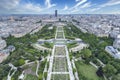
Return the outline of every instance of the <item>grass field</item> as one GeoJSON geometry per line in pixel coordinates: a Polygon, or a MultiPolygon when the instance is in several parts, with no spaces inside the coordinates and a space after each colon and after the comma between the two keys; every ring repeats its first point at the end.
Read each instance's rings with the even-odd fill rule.
{"type": "Polygon", "coordinates": [[[72,42],[74,43],[68,43],[67,46],[68,48],[72,48],[78,46],[77,42],[72,42]]]}
{"type": "Polygon", "coordinates": [[[66,47],[55,47],[55,55],[66,55],[65,48],[66,47]]]}
{"type": "Polygon", "coordinates": [[[25,74],[30,74],[35,75],[36,74],[36,70],[37,64],[36,62],[34,63],[33,63],[26,65],[23,67],[24,69],[25,74]]]}
{"type": "Polygon", "coordinates": [[[88,65],[82,62],[83,61],[78,61],[76,62],[75,62],[79,76],[79,79],[82,80],[86,79],[87,80],[103,80],[99,78],[96,74],[96,67],[95,69],[92,65],[88,65]],[[83,78],[84,77],[84,79],[80,79],[83,78]],[[81,76],[82,76],[82,77],[81,78],[81,76]]]}
{"type": "Polygon", "coordinates": [[[57,38],[64,38],[63,33],[64,32],[57,32],[57,38]]]}
{"type": "Polygon", "coordinates": [[[62,31],[64,29],[62,27],[58,27],[57,29],[58,31],[62,31]]]}
{"type": "Polygon", "coordinates": [[[37,76],[33,75],[27,74],[24,80],[38,80],[37,76]]]}
{"type": "Polygon", "coordinates": [[[70,80],[69,77],[69,75],[67,74],[52,74],[52,76],[51,80],[70,80]]]}
{"type": "Polygon", "coordinates": [[[53,63],[53,72],[63,72],[68,71],[67,66],[68,68],[67,62],[66,55],[65,57],[66,53],[64,45],[63,47],[55,47],[55,54],[54,52],[55,55],[53,63]],[[64,56],[62,57],[57,57],[59,56],[64,56]]]}
{"type": "Polygon", "coordinates": [[[67,67],[68,69],[67,62],[67,61],[65,57],[61,58],[62,57],[54,57],[53,70],[53,72],[64,72],[68,71],[67,67]]]}

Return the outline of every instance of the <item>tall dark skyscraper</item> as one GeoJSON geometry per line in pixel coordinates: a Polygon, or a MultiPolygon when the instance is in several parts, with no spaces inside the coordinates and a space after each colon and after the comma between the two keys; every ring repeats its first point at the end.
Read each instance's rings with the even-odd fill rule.
{"type": "Polygon", "coordinates": [[[59,16],[58,15],[57,10],[55,10],[55,17],[59,16]]]}

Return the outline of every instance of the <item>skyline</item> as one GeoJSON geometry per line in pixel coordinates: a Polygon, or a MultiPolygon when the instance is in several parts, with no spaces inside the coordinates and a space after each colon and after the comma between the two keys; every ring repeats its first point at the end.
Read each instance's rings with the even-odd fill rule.
{"type": "Polygon", "coordinates": [[[97,0],[10,0],[12,1],[6,0],[1,0],[0,7],[0,14],[53,14],[56,9],[58,10],[59,14],[120,14],[120,1],[118,0],[103,0],[105,1],[97,0]]]}

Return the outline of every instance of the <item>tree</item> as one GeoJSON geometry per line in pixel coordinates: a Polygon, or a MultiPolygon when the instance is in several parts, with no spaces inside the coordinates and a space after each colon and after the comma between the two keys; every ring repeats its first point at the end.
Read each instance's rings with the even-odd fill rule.
{"type": "Polygon", "coordinates": [[[47,79],[47,72],[44,72],[44,78],[47,79]]]}
{"type": "Polygon", "coordinates": [[[115,67],[110,64],[107,64],[103,69],[103,73],[108,77],[114,76],[112,75],[115,74],[117,71],[115,67]]]}
{"type": "Polygon", "coordinates": [[[41,80],[43,79],[43,74],[39,74],[39,75],[38,79],[41,80]]]}
{"type": "Polygon", "coordinates": [[[21,59],[18,61],[19,65],[20,66],[25,64],[25,60],[23,59],[21,59]]]}
{"type": "MultiPolygon", "coordinates": [[[[4,78],[8,75],[8,71],[12,68],[7,65],[4,65],[0,64],[0,80],[4,80],[2,79],[4,78]]],[[[5,78],[5,80],[6,80],[6,79],[5,78]]]]}
{"type": "Polygon", "coordinates": [[[91,51],[88,49],[84,49],[80,52],[84,55],[82,56],[87,59],[88,58],[92,55],[91,51]]]}
{"type": "Polygon", "coordinates": [[[84,49],[81,51],[82,57],[85,61],[86,64],[90,64],[89,63],[91,59],[89,58],[92,56],[92,52],[88,49],[84,49]]]}
{"type": "Polygon", "coordinates": [[[102,42],[100,43],[98,48],[102,48],[103,49],[108,45],[107,42],[102,42]]]}
{"type": "Polygon", "coordinates": [[[113,76],[112,80],[120,80],[120,74],[116,74],[118,75],[113,76]]]}

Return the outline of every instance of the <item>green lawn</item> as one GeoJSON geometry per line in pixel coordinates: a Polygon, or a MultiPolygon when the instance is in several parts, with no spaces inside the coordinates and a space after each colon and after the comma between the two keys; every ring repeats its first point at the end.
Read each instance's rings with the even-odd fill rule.
{"type": "Polygon", "coordinates": [[[68,48],[72,48],[78,46],[77,42],[72,42],[74,43],[68,43],[67,46],[68,48]]]}
{"type": "Polygon", "coordinates": [[[34,75],[27,74],[24,80],[38,80],[38,78],[34,75]]]}
{"type": "Polygon", "coordinates": [[[79,76],[80,80],[101,80],[96,74],[96,67],[95,69],[92,65],[88,65],[82,62],[82,61],[79,61],[75,62],[79,76]],[[84,79],[81,79],[82,78],[84,79]]]}
{"type": "Polygon", "coordinates": [[[43,46],[47,48],[51,48],[52,49],[53,47],[53,43],[46,42],[41,46],[43,46]]]}
{"type": "Polygon", "coordinates": [[[58,31],[62,31],[64,29],[62,27],[58,27],[57,29],[58,31]]]}
{"type": "Polygon", "coordinates": [[[68,70],[67,62],[66,58],[63,57],[63,58],[58,57],[54,57],[53,70],[53,72],[67,72],[68,70]]]}
{"type": "Polygon", "coordinates": [[[63,33],[64,32],[57,32],[57,38],[64,38],[63,33]]]}
{"type": "Polygon", "coordinates": [[[70,80],[69,74],[52,74],[52,76],[51,80],[70,80]]]}
{"type": "MultiPolygon", "coordinates": [[[[35,73],[36,72],[37,64],[36,62],[31,64],[26,65],[22,68],[24,68],[24,70],[26,70],[30,69],[32,72],[33,73],[35,73]]],[[[30,74],[31,74],[32,73],[30,73],[30,74]]]]}

